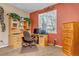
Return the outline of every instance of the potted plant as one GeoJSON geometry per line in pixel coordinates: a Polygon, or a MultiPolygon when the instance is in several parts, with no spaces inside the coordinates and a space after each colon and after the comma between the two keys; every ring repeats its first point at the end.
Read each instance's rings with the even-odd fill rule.
{"type": "Polygon", "coordinates": [[[31,24],[31,22],[30,18],[24,18],[24,20],[28,22],[28,26],[32,25],[31,24]]]}
{"type": "Polygon", "coordinates": [[[20,16],[18,14],[14,13],[10,13],[6,14],[13,18],[14,21],[18,20],[19,22],[20,20],[20,16]]]}

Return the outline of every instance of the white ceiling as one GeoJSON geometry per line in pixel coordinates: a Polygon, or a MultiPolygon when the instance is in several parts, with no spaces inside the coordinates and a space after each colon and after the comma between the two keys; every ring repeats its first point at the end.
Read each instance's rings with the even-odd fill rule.
{"type": "Polygon", "coordinates": [[[55,3],[13,3],[10,5],[12,5],[25,11],[29,12],[29,13],[37,10],[42,9],[51,5],[57,4],[55,3]]]}

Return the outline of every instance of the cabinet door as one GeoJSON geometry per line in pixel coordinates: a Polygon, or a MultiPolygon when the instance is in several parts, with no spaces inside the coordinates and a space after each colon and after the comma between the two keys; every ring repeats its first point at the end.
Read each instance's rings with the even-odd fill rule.
{"type": "Polygon", "coordinates": [[[21,42],[22,44],[21,37],[20,39],[19,35],[15,35],[17,36],[11,36],[10,43],[10,47],[17,48],[21,47],[21,42]]]}
{"type": "Polygon", "coordinates": [[[42,46],[46,46],[47,44],[47,35],[40,35],[39,38],[39,45],[42,46]]]}

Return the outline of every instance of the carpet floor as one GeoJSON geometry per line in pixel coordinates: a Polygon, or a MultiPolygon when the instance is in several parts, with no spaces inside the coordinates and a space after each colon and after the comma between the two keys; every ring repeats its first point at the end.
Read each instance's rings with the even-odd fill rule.
{"type": "Polygon", "coordinates": [[[62,49],[62,48],[52,46],[42,47],[32,46],[34,47],[29,48],[31,47],[24,47],[17,49],[13,49],[8,47],[2,48],[0,48],[0,56],[64,56],[62,49]]]}

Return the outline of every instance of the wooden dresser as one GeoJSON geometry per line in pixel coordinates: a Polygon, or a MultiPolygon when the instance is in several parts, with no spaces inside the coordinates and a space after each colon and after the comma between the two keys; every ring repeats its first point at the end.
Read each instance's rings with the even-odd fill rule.
{"type": "Polygon", "coordinates": [[[79,22],[71,22],[67,23],[64,23],[63,26],[63,51],[65,55],[74,56],[79,56],[79,22]]]}

